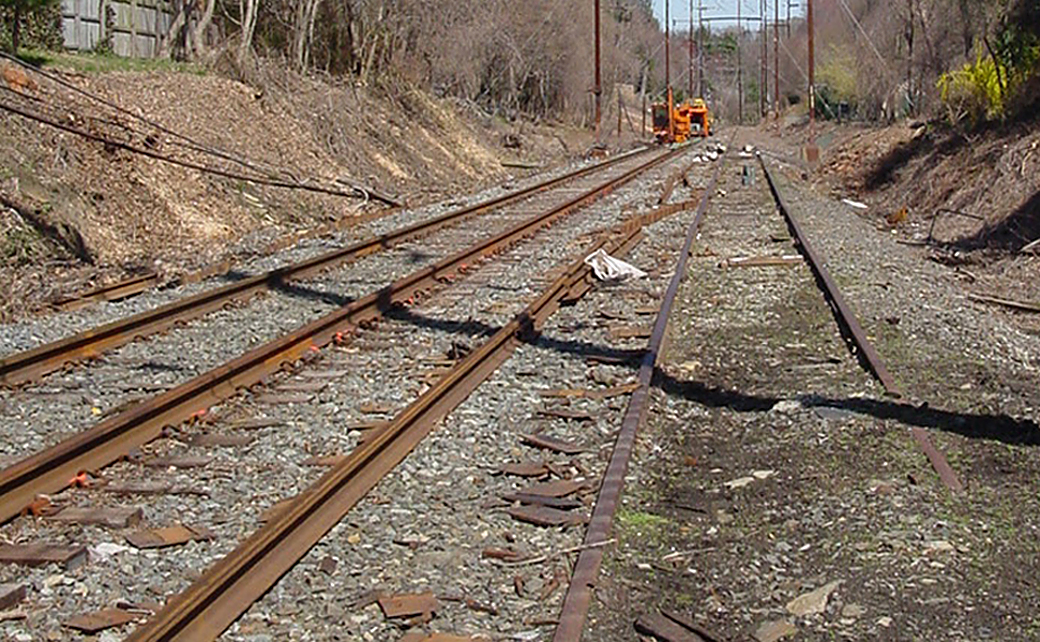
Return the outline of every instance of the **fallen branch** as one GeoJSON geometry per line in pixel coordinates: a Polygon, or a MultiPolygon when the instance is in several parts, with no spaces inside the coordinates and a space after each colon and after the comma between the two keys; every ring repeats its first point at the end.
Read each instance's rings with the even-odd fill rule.
{"type": "Polygon", "coordinates": [[[1023,311],[1034,312],[1040,312],[1040,303],[1036,302],[1024,302],[968,293],[968,298],[975,301],[997,305],[1023,311]]]}
{"type": "Polygon", "coordinates": [[[541,555],[536,557],[517,561],[499,561],[499,565],[510,567],[528,565],[546,562],[570,554],[593,548],[597,548],[609,545],[616,542],[616,538],[603,541],[573,547],[553,553],[541,555]]]}

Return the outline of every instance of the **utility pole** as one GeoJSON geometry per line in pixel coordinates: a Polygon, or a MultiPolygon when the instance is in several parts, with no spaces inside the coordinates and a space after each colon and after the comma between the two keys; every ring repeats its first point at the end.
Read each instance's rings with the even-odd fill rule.
{"type": "Polygon", "coordinates": [[[743,125],[744,107],[744,100],[742,76],[742,50],[741,45],[743,28],[742,25],[741,10],[742,0],[737,0],[737,26],[738,30],[736,43],[737,47],[737,73],[738,95],[738,124],[743,125]]]}
{"type": "Polygon", "coordinates": [[[808,41],[808,97],[810,116],[810,135],[813,136],[815,121],[815,100],[816,100],[814,79],[815,75],[814,29],[814,23],[813,0],[807,0],[807,19],[808,41]]]}
{"type": "Polygon", "coordinates": [[[760,5],[760,15],[762,19],[760,27],[761,53],[760,92],[760,117],[765,118],[767,114],[768,94],[768,44],[766,39],[767,33],[767,22],[766,18],[767,8],[767,0],[761,0],[760,5]]]}
{"type": "Polygon", "coordinates": [[[671,89],[670,74],[670,23],[669,0],[665,0],[665,79],[666,89],[671,89]]]}
{"type": "Polygon", "coordinates": [[[670,74],[670,0],[665,0],[665,59],[666,81],[667,103],[669,126],[669,140],[673,142],[675,138],[674,117],[674,102],[670,74]]]}
{"type": "Polygon", "coordinates": [[[914,114],[916,102],[913,81],[913,70],[914,40],[915,32],[914,28],[915,18],[915,13],[914,0],[908,0],[908,17],[906,37],[908,48],[906,78],[908,101],[909,105],[908,113],[914,114]]]}
{"type": "Polygon", "coordinates": [[[594,122],[596,143],[600,142],[602,112],[601,103],[602,92],[601,75],[601,55],[600,32],[600,0],[594,0],[595,50],[595,79],[594,90],[595,110],[594,122]]]}
{"type": "Polygon", "coordinates": [[[774,109],[777,118],[779,118],[780,110],[780,98],[781,96],[779,84],[779,57],[778,53],[779,47],[779,20],[780,14],[779,12],[780,0],[774,0],[775,15],[774,24],[774,109]]]}
{"type": "Polygon", "coordinates": [[[692,100],[694,93],[694,64],[693,21],[693,0],[689,0],[689,12],[688,35],[689,59],[689,67],[688,71],[689,77],[688,96],[688,100],[692,100]]]}
{"type": "Polygon", "coordinates": [[[703,4],[703,0],[698,0],[698,95],[704,98],[704,44],[703,13],[704,9],[703,4]]]}

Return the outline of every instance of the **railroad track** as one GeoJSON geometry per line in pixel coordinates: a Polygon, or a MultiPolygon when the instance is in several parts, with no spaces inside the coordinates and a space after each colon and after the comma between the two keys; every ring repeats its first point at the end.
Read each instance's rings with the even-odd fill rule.
{"type": "MultiPolygon", "coordinates": [[[[639,159],[649,149],[643,148],[468,207],[459,209],[356,242],[346,247],[253,275],[244,275],[223,286],[207,290],[131,316],[80,332],[74,335],[0,359],[0,385],[15,386],[39,380],[44,376],[68,364],[85,359],[95,358],[114,348],[210,313],[230,304],[246,300],[262,292],[285,289],[293,282],[303,281],[320,273],[396,247],[457,225],[473,217],[495,212],[506,215],[523,209],[520,204],[535,210],[561,195],[559,188],[571,182],[576,190],[596,181],[601,173],[621,169],[639,159]]],[[[157,282],[155,275],[147,275],[125,283],[116,284],[65,302],[73,308],[83,302],[112,299],[141,291],[157,282]]]]}
{"type": "MultiPolygon", "coordinates": [[[[584,639],[596,639],[587,634],[588,617],[599,573],[610,538],[636,441],[637,434],[655,404],[649,396],[667,329],[670,314],[686,269],[685,262],[707,209],[705,200],[690,228],[678,268],[665,294],[639,370],[638,384],[628,404],[608,465],[598,492],[588,528],[573,568],[552,640],[556,642],[579,642],[584,639]]],[[[740,269],[742,265],[779,267],[804,263],[815,280],[853,357],[866,370],[875,377],[887,396],[899,398],[902,391],[870,341],[851,306],[845,300],[837,284],[828,272],[825,259],[816,251],[794,212],[789,206],[774,170],[762,156],[758,154],[758,163],[775,206],[791,235],[790,240],[801,255],[776,255],[731,258],[724,261],[733,269],[740,269]]],[[[749,239],[763,236],[761,205],[738,194],[718,207],[713,216],[728,219],[724,224],[730,237],[749,239]]],[[[714,641],[724,639],[675,611],[662,608],[662,616],[652,615],[636,623],[636,630],[647,635],[714,641]]],[[[942,455],[931,443],[925,430],[914,426],[913,433],[944,484],[954,493],[962,490],[961,483],[942,455]]],[[[743,168],[746,192],[754,193],[755,177],[746,162],[743,168]]],[[[753,349],[746,357],[749,368],[754,363],[755,355],[753,349]]],[[[773,233],[774,241],[783,242],[783,238],[773,233]]],[[[712,244],[710,235],[705,243],[712,244]]]]}
{"type": "MultiPolygon", "coordinates": [[[[525,315],[516,316],[520,300],[529,299],[534,287],[565,256],[580,247],[588,248],[587,236],[604,222],[625,217],[616,204],[611,215],[579,223],[584,217],[563,217],[566,213],[589,204],[620,183],[626,182],[659,165],[658,174],[674,163],[672,154],[643,160],[606,184],[583,192],[488,239],[395,282],[392,286],[356,301],[267,348],[236,360],[182,387],[180,400],[157,398],[103,422],[86,434],[76,436],[1,473],[8,520],[41,492],[63,488],[84,469],[112,478],[140,468],[140,458],[179,446],[174,439],[148,444],[168,426],[195,415],[197,427],[211,426],[198,411],[211,408],[209,415],[224,416],[240,402],[263,405],[262,396],[314,394],[332,379],[358,378],[362,372],[383,372],[380,386],[364,391],[362,398],[399,402],[452,375],[439,371],[460,335],[471,344],[481,341],[498,325],[511,330],[496,337],[513,336],[558,305],[561,298],[575,297],[588,286],[586,269],[572,265],[552,282],[551,292],[525,315]],[[334,359],[350,354],[348,361],[326,362],[326,375],[309,380],[305,372],[279,390],[275,374],[290,362],[334,359]],[[443,289],[447,297],[441,312],[450,318],[437,320],[411,314],[413,306],[399,306],[410,299],[416,304],[429,289],[443,289]],[[536,232],[557,244],[533,258],[526,245],[505,256],[505,263],[485,264],[480,258],[500,253],[519,240],[536,232]],[[400,345],[429,347],[432,355],[440,355],[418,381],[410,381],[404,372],[431,364],[414,358],[402,367],[397,349],[400,345]],[[460,303],[476,299],[491,307],[481,324],[451,319],[460,303]],[[264,379],[271,383],[270,392],[231,399],[236,391],[264,379]],[[371,354],[383,355],[381,366],[350,361],[371,354]],[[420,333],[444,334],[435,346],[420,333]],[[314,349],[334,342],[344,348],[314,349]],[[376,318],[383,318],[376,328],[367,329],[376,318]],[[133,461],[113,463],[129,454],[133,461]]],[[[361,436],[366,438],[364,449],[388,436],[385,422],[368,422],[340,441],[324,445],[331,451],[350,451],[361,436]]],[[[652,218],[642,220],[619,231],[620,237],[601,240],[610,249],[625,247],[652,218]]],[[[316,444],[299,445],[304,434],[291,436],[285,448],[314,449],[316,444]]],[[[293,410],[304,401],[275,401],[272,407],[293,410]]],[[[236,456],[219,475],[246,466],[236,456]]],[[[661,217],[683,208],[675,205],[657,210],[653,216],[661,217]]],[[[243,431],[265,429],[261,420],[256,426],[233,425],[243,431]]],[[[290,496],[300,488],[264,489],[290,496]]],[[[473,372],[489,374],[489,362],[482,362],[473,372]]],[[[349,399],[352,392],[340,391],[331,398],[349,399]]],[[[27,520],[17,520],[7,528],[20,529],[27,520]]],[[[223,546],[237,538],[224,532],[223,546]]],[[[191,515],[191,507],[176,512],[191,515]]],[[[182,462],[170,460],[174,470],[182,462]]],[[[185,560],[179,567],[191,567],[185,560]]]]}
{"type": "MultiPolygon", "coordinates": [[[[349,289],[324,286],[332,300],[322,307],[329,312],[166,391],[138,403],[132,403],[122,412],[0,472],[0,521],[16,516],[38,494],[58,490],[83,471],[97,470],[158,436],[166,425],[176,425],[271,374],[308,351],[344,337],[361,325],[380,317],[394,305],[409,302],[441,281],[454,279],[459,272],[571,212],[586,205],[671,157],[671,153],[646,160],[639,158],[614,168],[614,173],[590,188],[570,188],[539,212],[530,202],[500,222],[505,228],[490,236],[477,232],[478,241],[461,251],[449,252],[450,246],[425,246],[421,269],[412,271],[410,261],[397,269],[405,274],[384,287],[377,287],[389,280],[380,270],[363,282],[360,297],[350,300],[340,294],[349,289]]],[[[229,318],[230,326],[241,325],[241,311],[229,318]]],[[[126,371],[117,367],[114,378],[126,377],[126,371]]],[[[444,241],[453,245],[460,242],[458,235],[444,241]]],[[[317,288],[309,288],[304,294],[318,294],[317,288]]],[[[184,345],[174,344],[175,350],[184,350],[184,345]]],[[[290,297],[289,304],[299,304],[290,297]]]]}
{"type": "MultiPolygon", "coordinates": [[[[562,185],[550,193],[543,193],[480,219],[488,224],[456,226],[366,257],[351,269],[331,272],[307,281],[279,282],[276,288],[246,307],[222,309],[196,322],[146,342],[135,342],[90,363],[90,368],[77,368],[50,375],[41,386],[0,392],[11,425],[19,430],[19,437],[5,454],[22,455],[53,445],[58,436],[116,414],[163,391],[169,391],[268,341],[350,304],[365,300],[369,310],[378,308],[371,296],[389,283],[417,273],[422,267],[433,268],[441,258],[452,256],[490,232],[502,232],[537,213],[564,206],[584,194],[606,194],[613,179],[622,178],[649,160],[640,154],[603,169],[607,174],[596,173],[562,185]]],[[[419,278],[413,290],[432,280],[419,278]]]]}

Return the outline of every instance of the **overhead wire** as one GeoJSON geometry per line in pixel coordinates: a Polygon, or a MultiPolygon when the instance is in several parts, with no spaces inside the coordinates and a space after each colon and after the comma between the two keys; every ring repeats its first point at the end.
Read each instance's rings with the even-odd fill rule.
{"type": "Polygon", "coordinates": [[[270,178],[258,177],[207,166],[195,162],[178,159],[108,137],[83,130],[31,112],[0,100],[0,109],[20,116],[108,146],[151,158],[155,160],[217,176],[273,187],[293,189],[342,197],[359,198],[380,198],[364,189],[352,187],[350,192],[305,183],[291,182],[270,178]]]}
{"type": "Polygon", "coordinates": [[[888,66],[887,62],[882,56],[869,35],[865,30],[860,22],[851,10],[846,1],[847,0],[839,0],[840,3],[853,22],[856,27],[866,40],[871,49],[880,62],[885,66],[888,66]]]}
{"type": "Polygon", "coordinates": [[[214,156],[240,165],[254,171],[268,174],[272,178],[279,173],[287,175],[294,180],[298,180],[292,173],[282,168],[274,168],[270,166],[266,169],[259,167],[255,161],[251,161],[199,142],[185,135],[123,107],[114,102],[81,88],[53,73],[46,71],[42,67],[28,63],[17,57],[5,52],[0,52],[0,57],[16,64],[54,83],[86,98],[91,101],[99,103],[146,124],[165,134],[183,142],[185,147],[197,152],[214,156]]]}

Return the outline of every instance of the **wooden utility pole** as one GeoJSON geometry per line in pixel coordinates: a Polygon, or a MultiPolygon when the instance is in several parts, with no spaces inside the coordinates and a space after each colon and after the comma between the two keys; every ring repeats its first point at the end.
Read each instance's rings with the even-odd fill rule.
{"type": "Polygon", "coordinates": [[[689,73],[688,99],[692,100],[694,93],[694,64],[693,21],[693,0],[689,0],[689,17],[688,36],[689,58],[689,64],[688,75],[689,73]]]}
{"type": "Polygon", "coordinates": [[[670,19],[669,0],[665,0],[665,79],[666,89],[671,89],[670,74],[670,19]]]}
{"type": "Polygon", "coordinates": [[[906,78],[908,102],[908,113],[912,115],[915,111],[915,100],[913,84],[913,74],[912,70],[913,66],[915,26],[915,15],[914,0],[908,0],[908,17],[906,37],[908,48],[906,78]]]}
{"type": "Polygon", "coordinates": [[[743,28],[742,24],[741,11],[742,0],[738,0],[737,5],[737,26],[738,30],[736,43],[737,49],[737,73],[738,95],[738,123],[743,125],[744,107],[744,98],[742,76],[742,49],[741,45],[743,28]]]}
{"type": "Polygon", "coordinates": [[[621,89],[619,84],[616,85],[617,93],[617,106],[618,110],[617,127],[617,134],[619,141],[622,134],[622,113],[623,109],[622,100],[621,89]]]}
{"type": "Polygon", "coordinates": [[[766,39],[767,35],[767,22],[766,18],[767,6],[767,0],[761,0],[760,5],[760,14],[761,20],[760,29],[761,51],[760,92],[760,117],[765,118],[767,114],[768,94],[768,44],[766,39]]]}
{"type": "Polygon", "coordinates": [[[815,123],[815,110],[816,104],[815,85],[814,81],[815,75],[814,29],[814,23],[813,0],[807,0],[807,19],[808,41],[808,97],[810,117],[810,136],[813,132],[815,123]]]}
{"type": "Polygon", "coordinates": [[[779,22],[780,14],[779,12],[780,0],[774,0],[775,15],[774,24],[774,111],[778,119],[781,107],[781,96],[779,84],[779,57],[778,53],[779,47],[779,22]]]}
{"type": "Polygon", "coordinates": [[[594,127],[596,142],[598,143],[600,139],[602,114],[601,99],[602,95],[601,72],[600,17],[600,0],[594,0],[594,9],[595,15],[594,19],[595,41],[595,71],[594,98],[595,102],[594,113],[594,127]]]}
{"type": "Polygon", "coordinates": [[[704,42],[703,13],[704,9],[703,4],[703,0],[698,0],[698,95],[703,98],[705,93],[704,88],[704,42]]]}
{"type": "Polygon", "coordinates": [[[670,0],[665,0],[665,55],[667,104],[669,125],[669,142],[675,141],[674,112],[674,104],[670,73],[670,0]]]}

